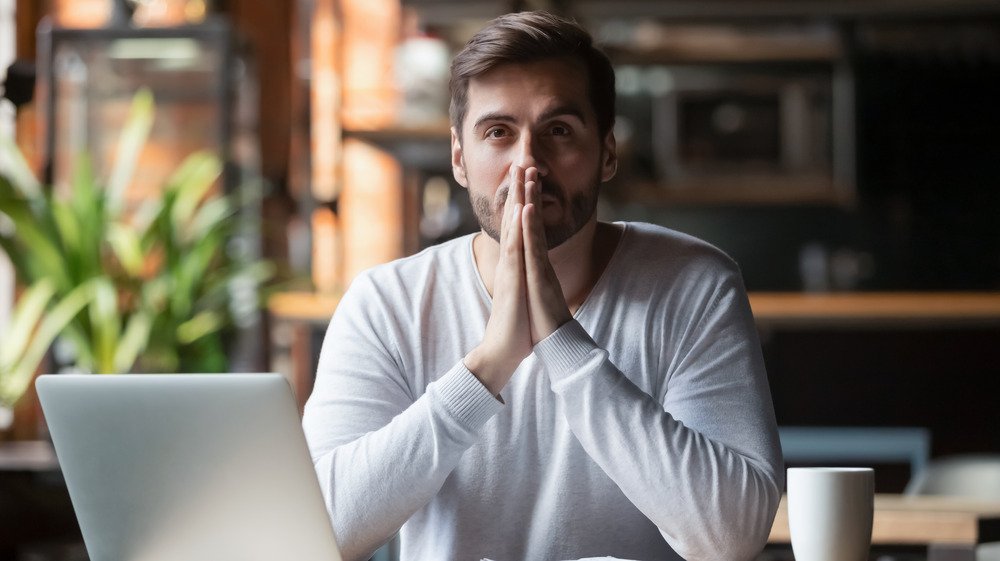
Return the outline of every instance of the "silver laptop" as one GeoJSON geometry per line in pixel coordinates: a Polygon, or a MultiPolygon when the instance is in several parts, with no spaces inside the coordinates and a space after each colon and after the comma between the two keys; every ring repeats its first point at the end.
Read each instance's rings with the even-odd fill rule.
{"type": "Polygon", "coordinates": [[[341,561],[303,434],[298,413],[288,382],[278,374],[190,374],[182,375],[43,375],[35,383],[91,561],[341,561]]]}

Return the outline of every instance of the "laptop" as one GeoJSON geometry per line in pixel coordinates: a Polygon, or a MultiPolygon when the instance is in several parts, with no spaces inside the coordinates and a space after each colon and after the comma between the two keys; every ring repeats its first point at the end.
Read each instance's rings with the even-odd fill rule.
{"type": "Polygon", "coordinates": [[[170,374],[166,375],[43,375],[35,384],[91,561],[342,561],[302,431],[298,411],[287,381],[279,374],[170,374]]]}

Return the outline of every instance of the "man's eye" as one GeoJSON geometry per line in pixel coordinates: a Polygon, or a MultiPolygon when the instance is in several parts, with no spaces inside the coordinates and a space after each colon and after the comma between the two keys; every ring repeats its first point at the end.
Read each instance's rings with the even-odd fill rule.
{"type": "Polygon", "coordinates": [[[488,130],[486,134],[487,138],[502,138],[507,136],[507,131],[503,128],[499,127],[495,127],[488,130]]]}
{"type": "Polygon", "coordinates": [[[562,125],[554,125],[551,129],[551,134],[555,136],[564,136],[569,134],[570,132],[568,128],[562,125]]]}

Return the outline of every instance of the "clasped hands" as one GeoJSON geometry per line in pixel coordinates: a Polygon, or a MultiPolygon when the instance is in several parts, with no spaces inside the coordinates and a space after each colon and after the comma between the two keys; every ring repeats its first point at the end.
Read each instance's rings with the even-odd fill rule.
{"type": "Polygon", "coordinates": [[[534,346],[572,318],[558,279],[549,259],[542,214],[541,191],[537,168],[531,167],[525,169],[515,165],[511,169],[510,185],[502,214],[499,245],[499,260],[496,267],[493,286],[493,304],[482,342],[465,357],[465,365],[494,395],[498,395],[523,359],[531,353],[534,346]]]}

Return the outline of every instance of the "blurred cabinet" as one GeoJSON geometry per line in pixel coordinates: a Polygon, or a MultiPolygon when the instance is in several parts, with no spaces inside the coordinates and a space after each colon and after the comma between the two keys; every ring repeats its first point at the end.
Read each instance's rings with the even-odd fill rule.
{"type": "Polygon", "coordinates": [[[447,70],[450,60],[447,46],[416,31],[415,13],[404,10],[400,0],[306,0],[295,4],[291,50],[293,64],[289,191],[295,201],[296,215],[287,226],[292,270],[310,278],[291,292],[274,295],[268,304],[274,323],[271,333],[272,369],[286,373],[303,402],[311,388],[322,333],[340,295],[361,270],[416,252],[430,244],[476,228],[470,205],[450,176],[450,132],[447,120],[447,70]]]}
{"type": "Polygon", "coordinates": [[[289,187],[298,209],[298,219],[292,223],[288,239],[299,246],[289,251],[300,259],[293,266],[308,270],[314,291],[330,294],[340,292],[361,269],[403,256],[403,189],[400,165],[391,155],[368,143],[345,138],[344,126],[385,127],[394,120],[394,92],[392,78],[392,59],[399,28],[400,6],[398,0],[309,0],[297,3],[292,44],[292,56],[296,70],[293,80],[293,126],[291,145],[289,187]]]}
{"type": "Polygon", "coordinates": [[[292,87],[293,113],[289,189],[297,204],[298,218],[289,226],[290,254],[297,257],[292,267],[311,276],[311,289],[328,294],[340,293],[360,270],[412,253],[445,236],[468,231],[471,215],[452,194],[457,188],[450,177],[447,78],[450,55],[448,44],[423,30],[416,13],[398,0],[308,0],[297,3],[291,51],[295,70],[292,87]]]}
{"type": "Polygon", "coordinates": [[[97,175],[106,177],[118,149],[119,138],[133,94],[142,86],[151,90],[156,104],[156,117],[150,137],[139,157],[135,178],[127,197],[134,203],[156,194],[167,178],[187,155],[198,150],[211,150],[227,161],[223,185],[230,190],[242,180],[241,171],[257,168],[255,90],[250,60],[240,54],[231,26],[223,19],[212,19],[198,25],[150,28],[119,26],[88,29],[58,27],[44,21],[38,30],[38,60],[41,101],[45,109],[45,176],[60,189],[68,189],[76,159],[88,152],[94,161],[97,175]]]}

